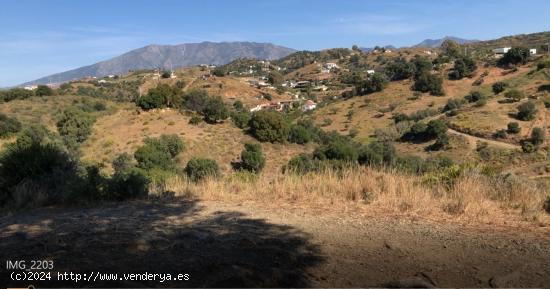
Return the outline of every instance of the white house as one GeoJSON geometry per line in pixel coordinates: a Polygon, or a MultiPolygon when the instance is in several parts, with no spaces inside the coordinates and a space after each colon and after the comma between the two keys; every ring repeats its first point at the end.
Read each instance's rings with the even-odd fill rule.
{"type": "Polygon", "coordinates": [[[375,70],[367,70],[366,73],[367,71],[367,75],[373,75],[375,72],[375,70]]]}
{"type": "Polygon", "coordinates": [[[529,49],[530,55],[535,55],[537,52],[537,50],[533,48],[531,49],[529,49]]]}
{"type": "Polygon", "coordinates": [[[304,105],[303,107],[303,111],[310,111],[315,109],[316,108],[316,104],[315,102],[311,100],[307,100],[304,105]]]}
{"type": "Polygon", "coordinates": [[[512,47],[501,47],[503,48],[499,48],[493,49],[493,53],[498,54],[504,54],[508,52],[511,48],[512,47]]]}
{"type": "Polygon", "coordinates": [[[31,91],[37,89],[37,85],[32,85],[30,86],[25,86],[24,89],[27,90],[31,91]]]}
{"type": "Polygon", "coordinates": [[[325,68],[330,70],[331,69],[337,69],[340,67],[335,63],[325,63],[324,65],[324,69],[325,68]]]}
{"type": "Polygon", "coordinates": [[[99,83],[106,83],[107,81],[103,79],[102,79],[97,82],[99,83]]]}

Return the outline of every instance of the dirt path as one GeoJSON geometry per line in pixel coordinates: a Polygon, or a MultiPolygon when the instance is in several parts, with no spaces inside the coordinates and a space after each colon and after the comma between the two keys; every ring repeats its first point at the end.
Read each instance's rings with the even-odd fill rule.
{"type": "MultiPolygon", "coordinates": [[[[356,287],[381,286],[390,282],[405,282],[396,285],[425,285],[432,282],[442,287],[547,287],[550,282],[550,267],[547,260],[550,255],[550,228],[521,229],[466,226],[390,217],[370,217],[352,208],[346,211],[256,204],[257,203],[231,204],[216,202],[172,200],[168,201],[146,201],[108,205],[101,208],[77,209],[42,209],[0,218],[0,261],[21,259],[34,260],[47,258],[55,261],[55,271],[88,272],[92,271],[109,272],[190,273],[190,281],[170,282],[116,281],[89,283],[53,282],[34,284],[39,286],[148,287],[356,287]]],[[[11,283],[0,278],[0,283],[26,287],[26,283],[11,283]]],[[[7,278],[5,271],[1,271],[1,278],[7,278]]]]}
{"type": "Polygon", "coordinates": [[[471,147],[475,148],[476,146],[477,141],[480,141],[488,143],[489,145],[493,145],[498,147],[510,149],[521,149],[521,146],[508,143],[500,141],[483,138],[460,132],[450,128],[447,129],[449,133],[462,136],[466,138],[470,144],[471,147]]]}

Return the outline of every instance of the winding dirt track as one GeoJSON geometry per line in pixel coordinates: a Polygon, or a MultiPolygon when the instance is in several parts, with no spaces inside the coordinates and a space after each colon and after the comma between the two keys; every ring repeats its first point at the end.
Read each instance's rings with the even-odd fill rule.
{"type": "MultiPolygon", "coordinates": [[[[251,203],[224,203],[209,201],[164,200],[131,202],[84,209],[47,208],[0,217],[0,261],[20,259],[33,260],[47,258],[55,261],[55,271],[91,272],[128,272],[190,273],[190,280],[178,282],[126,281],[86,283],[56,282],[33,283],[39,287],[55,286],[88,287],[356,287],[382,286],[392,282],[400,286],[481,287],[547,287],[550,283],[550,267],[547,260],[550,255],[550,228],[534,228],[528,229],[484,227],[433,222],[387,216],[370,217],[353,208],[345,211],[270,205],[251,203]]],[[[29,284],[8,281],[6,271],[1,271],[0,283],[12,286],[25,286],[29,284]]]]}
{"type": "Polygon", "coordinates": [[[471,146],[475,148],[477,140],[478,141],[480,141],[488,143],[488,144],[503,148],[512,149],[521,149],[521,146],[508,143],[500,141],[483,138],[464,133],[455,130],[450,128],[448,128],[448,132],[452,134],[459,135],[464,137],[467,139],[471,146]]]}

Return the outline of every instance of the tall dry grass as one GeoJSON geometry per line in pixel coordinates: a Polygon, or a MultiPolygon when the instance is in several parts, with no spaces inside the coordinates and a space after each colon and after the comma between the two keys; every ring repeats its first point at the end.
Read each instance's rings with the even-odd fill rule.
{"type": "Polygon", "coordinates": [[[176,176],[160,184],[154,184],[153,192],[173,192],[177,196],[181,196],[205,200],[238,201],[293,202],[316,205],[357,204],[375,212],[382,212],[431,216],[444,216],[467,220],[484,220],[489,222],[530,221],[550,223],[550,218],[542,209],[544,201],[548,194],[545,188],[527,180],[501,177],[489,177],[474,171],[460,175],[449,185],[425,181],[427,176],[417,176],[404,174],[394,171],[382,171],[369,168],[360,168],[339,172],[329,171],[304,175],[284,174],[252,176],[248,174],[238,173],[218,179],[210,179],[197,183],[191,182],[184,177],[176,176]]]}

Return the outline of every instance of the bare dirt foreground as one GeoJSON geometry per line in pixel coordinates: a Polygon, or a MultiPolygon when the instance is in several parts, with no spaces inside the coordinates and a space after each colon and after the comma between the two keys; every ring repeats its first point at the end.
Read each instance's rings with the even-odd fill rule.
{"type": "Polygon", "coordinates": [[[55,267],[53,271],[123,273],[189,273],[191,280],[178,282],[138,281],[54,282],[31,282],[39,287],[305,287],[379,287],[383,286],[442,287],[550,287],[550,234],[548,228],[519,229],[470,226],[431,222],[412,218],[370,217],[357,210],[344,211],[249,203],[227,203],[174,199],[170,200],[141,201],[90,208],[49,208],[23,212],[0,218],[0,255],[2,263],[0,284],[14,286],[27,286],[30,282],[10,282],[5,267],[5,260],[54,260],[55,267]]]}

